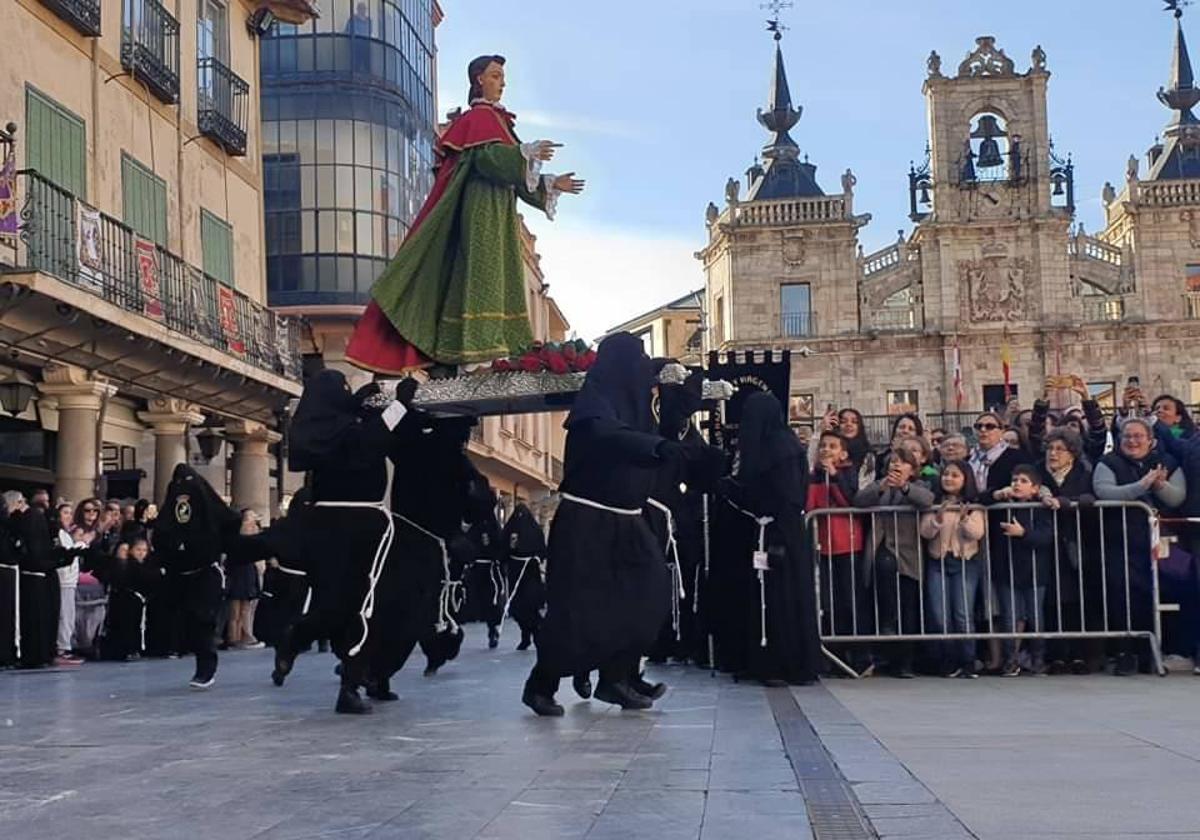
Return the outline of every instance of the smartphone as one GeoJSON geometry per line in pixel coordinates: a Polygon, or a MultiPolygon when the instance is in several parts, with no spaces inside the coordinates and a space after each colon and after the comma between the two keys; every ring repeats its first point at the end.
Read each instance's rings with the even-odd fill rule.
{"type": "Polygon", "coordinates": [[[1127,381],[1127,388],[1136,388],[1140,387],[1140,378],[1136,375],[1130,375],[1127,381]]]}

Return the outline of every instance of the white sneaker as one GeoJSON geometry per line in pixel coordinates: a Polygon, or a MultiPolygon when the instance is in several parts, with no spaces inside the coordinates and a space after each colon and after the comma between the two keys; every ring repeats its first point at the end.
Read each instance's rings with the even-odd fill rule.
{"type": "Polygon", "coordinates": [[[206,680],[203,680],[197,677],[192,679],[189,683],[190,688],[197,690],[205,690],[211,687],[215,681],[215,674],[206,680]]]}
{"type": "Polygon", "coordinates": [[[1196,676],[1200,676],[1200,665],[1198,665],[1193,668],[1193,674],[1196,676]]]}

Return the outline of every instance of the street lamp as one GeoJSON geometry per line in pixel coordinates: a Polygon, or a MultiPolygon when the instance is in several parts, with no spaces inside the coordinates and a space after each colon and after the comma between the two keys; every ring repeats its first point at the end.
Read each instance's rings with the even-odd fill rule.
{"type": "Polygon", "coordinates": [[[26,374],[19,370],[13,370],[6,378],[0,381],[0,407],[11,416],[15,417],[25,412],[36,393],[36,384],[26,374]]]}
{"type": "Polygon", "coordinates": [[[196,436],[197,441],[201,455],[206,462],[211,462],[224,444],[224,438],[216,429],[210,428],[204,428],[199,431],[196,436]]]}

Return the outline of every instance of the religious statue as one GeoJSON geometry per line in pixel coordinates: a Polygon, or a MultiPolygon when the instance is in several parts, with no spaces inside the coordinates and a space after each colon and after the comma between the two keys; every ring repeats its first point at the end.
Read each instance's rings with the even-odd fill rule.
{"type": "Polygon", "coordinates": [[[849,195],[853,193],[853,190],[857,183],[857,179],[850,168],[849,168],[841,175],[841,182],[844,194],[849,195]]]}
{"type": "Polygon", "coordinates": [[[1139,163],[1138,159],[1135,155],[1131,155],[1128,160],[1127,165],[1127,181],[1136,181],[1138,178],[1139,163]]]}
{"type": "Polygon", "coordinates": [[[505,86],[505,57],[489,54],[472,60],[467,68],[470,107],[450,123],[436,143],[436,177],[430,193],[393,260],[372,287],[370,301],[349,342],[345,357],[361,368],[396,375],[416,368],[477,363],[512,355],[531,344],[516,198],[542,210],[552,219],[559,195],[581,193],[585,184],[571,173],[555,176],[540,173],[542,165],[553,158],[560,145],[546,140],[522,144],[514,131],[515,116],[499,105],[505,86]]]}
{"type": "Polygon", "coordinates": [[[1046,68],[1047,55],[1039,43],[1034,49],[1031,56],[1032,62],[1032,69],[1035,71],[1044,71],[1046,68]]]}
{"type": "Polygon", "coordinates": [[[713,202],[709,202],[706,209],[705,216],[707,224],[710,225],[714,224],[717,220],[719,216],[719,209],[713,202]]]}
{"type": "Polygon", "coordinates": [[[732,206],[737,204],[739,200],[740,188],[740,184],[737,179],[730,177],[727,181],[725,187],[725,197],[728,204],[732,206]]]}
{"type": "Polygon", "coordinates": [[[941,68],[941,64],[942,60],[939,54],[935,51],[931,51],[927,60],[927,66],[928,76],[932,78],[938,78],[942,77],[941,68]]]}
{"type": "Polygon", "coordinates": [[[1109,182],[1105,182],[1102,192],[1102,200],[1105,205],[1112,204],[1116,199],[1116,191],[1114,186],[1109,182]]]}

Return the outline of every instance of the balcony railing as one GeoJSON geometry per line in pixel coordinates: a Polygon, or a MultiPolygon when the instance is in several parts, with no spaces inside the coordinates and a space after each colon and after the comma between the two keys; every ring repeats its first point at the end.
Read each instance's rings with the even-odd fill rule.
{"type": "Polygon", "coordinates": [[[846,204],[843,196],[827,196],[814,198],[756,201],[738,205],[735,209],[735,220],[738,225],[749,226],[783,226],[801,223],[843,221],[846,217],[846,204]]]}
{"type": "Polygon", "coordinates": [[[1140,204],[1155,206],[1191,206],[1200,204],[1200,180],[1169,180],[1157,182],[1141,182],[1136,185],[1140,204]]]}
{"type": "Polygon", "coordinates": [[[156,0],[125,0],[123,19],[121,54],[122,66],[140,81],[144,82],[152,93],[163,102],[173,105],[179,98],[179,22],[156,0]]]}
{"type": "Polygon", "coordinates": [[[878,332],[906,332],[920,330],[923,326],[923,320],[922,313],[914,306],[906,307],[884,307],[876,309],[865,316],[866,329],[878,332]]]}
{"type": "Polygon", "coordinates": [[[816,323],[815,314],[811,312],[786,312],[781,315],[780,324],[780,333],[783,338],[802,338],[816,336],[816,323]]]}
{"type": "Polygon", "coordinates": [[[77,31],[86,36],[99,36],[101,32],[101,0],[42,0],[43,5],[49,8],[59,17],[71,24],[77,31]]]}
{"type": "Polygon", "coordinates": [[[1200,291],[1189,291],[1184,294],[1184,308],[1185,318],[1191,320],[1200,320],[1200,291]]]}
{"type": "Polygon", "coordinates": [[[235,156],[245,156],[247,143],[247,120],[249,101],[249,87],[248,83],[215,58],[200,58],[198,65],[198,124],[200,131],[222,146],[228,154],[235,156]]]}
{"type": "Polygon", "coordinates": [[[1118,322],[1124,320],[1125,314],[1125,303],[1123,298],[1119,296],[1098,296],[1086,296],[1082,298],[1084,321],[1089,323],[1108,322],[1118,322]]]}
{"type": "Polygon", "coordinates": [[[44,272],[85,290],[125,310],[163,323],[170,329],[209,346],[238,357],[262,369],[294,379],[300,379],[299,321],[279,316],[159,246],[137,236],[132,229],[103,213],[80,235],[81,216],[75,196],[30,170],[21,170],[24,200],[20,238],[25,247],[21,267],[44,272]],[[81,264],[80,254],[87,255],[87,265],[81,264]]]}

